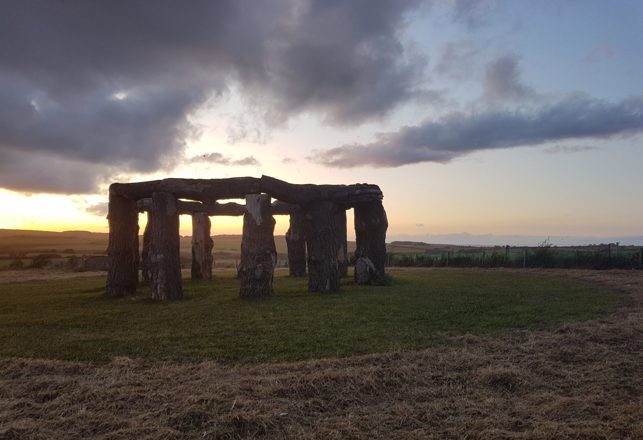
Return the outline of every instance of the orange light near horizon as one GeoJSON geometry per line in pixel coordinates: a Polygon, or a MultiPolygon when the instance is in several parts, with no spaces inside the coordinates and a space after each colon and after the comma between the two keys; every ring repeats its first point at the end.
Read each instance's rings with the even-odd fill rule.
{"type": "Polygon", "coordinates": [[[12,191],[0,190],[0,228],[7,229],[21,229],[54,231],[75,230],[88,230],[94,232],[106,232],[108,228],[107,221],[104,217],[91,214],[86,211],[87,207],[96,203],[100,198],[96,196],[80,197],[63,195],[45,194],[28,195],[12,191]]]}

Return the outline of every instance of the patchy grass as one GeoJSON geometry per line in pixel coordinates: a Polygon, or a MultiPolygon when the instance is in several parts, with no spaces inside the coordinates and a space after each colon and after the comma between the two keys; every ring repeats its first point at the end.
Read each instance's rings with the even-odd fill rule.
{"type": "Polygon", "coordinates": [[[394,271],[392,287],[357,286],[347,279],[342,292],[333,294],[307,294],[305,279],[292,279],[282,274],[275,279],[275,295],[269,300],[245,301],[238,298],[238,283],[231,273],[218,273],[214,282],[185,282],[185,301],[170,304],[154,303],[148,299],[147,288],[142,285],[137,296],[114,300],[102,298],[104,278],[73,279],[0,285],[0,357],[31,357],[104,362],[115,356],[142,357],[152,359],[181,361],[210,359],[235,363],[302,360],[424,348],[444,343],[450,335],[472,334],[477,335],[494,334],[509,329],[541,328],[558,323],[592,318],[613,304],[618,296],[584,282],[554,276],[498,271],[452,270],[419,270],[394,271]]]}
{"type": "MultiPolygon", "coordinates": [[[[420,280],[440,290],[440,284],[460,285],[482,280],[512,280],[514,290],[539,278],[545,287],[562,283],[559,276],[577,277],[581,303],[587,301],[587,282],[599,286],[592,292],[612,298],[616,289],[621,296],[609,313],[590,320],[554,325],[553,321],[530,324],[542,328],[525,331],[497,331],[481,336],[466,334],[449,338],[450,344],[436,344],[428,349],[291,363],[234,365],[211,362],[158,362],[152,359],[114,357],[110,362],[98,364],[36,359],[0,358],[0,439],[94,438],[99,439],[298,439],[487,439],[573,440],[584,439],[643,439],[643,271],[533,271],[501,275],[493,271],[424,270],[395,273],[396,289],[406,282],[409,290],[420,280]]],[[[98,304],[114,306],[119,302],[101,302],[97,291],[78,294],[98,304]]],[[[350,286],[340,296],[359,295],[350,286]]],[[[0,298],[7,294],[7,286],[0,285],[0,298]]],[[[283,296],[283,279],[276,285],[283,296]]],[[[1,319],[7,316],[4,299],[1,319]]],[[[101,288],[99,279],[93,285],[101,288]]]]}

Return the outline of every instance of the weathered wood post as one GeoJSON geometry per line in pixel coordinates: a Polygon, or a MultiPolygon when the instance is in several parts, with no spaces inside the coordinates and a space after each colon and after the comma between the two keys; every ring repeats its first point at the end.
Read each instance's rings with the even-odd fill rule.
{"type": "Polygon", "coordinates": [[[203,212],[195,212],[192,216],[192,254],[191,277],[194,280],[211,280],[212,276],[213,258],[212,254],[213,242],[211,236],[211,222],[207,213],[203,212]]]}
{"type": "Polygon", "coordinates": [[[336,220],[337,234],[337,242],[338,252],[337,256],[340,276],[345,278],[348,274],[348,255],[347,248],[348,244],[347,239],[347,228],[346,209],[339,206],[337,208],[335,222],[336,220]]]}
{"type": "Polygon", "coordinates": [[[254,298],[267,297],[272,294],[272,289],[274,270],[276,263],[276,249],[274,239],[274,233],[275,221],[271,211],[269,195],[261,194],[251,194],[246,196],[246,211],[243,222],[243,233],[241,245],[241,260],[238,273],[240,281],[240,297],[245,298],[254,298]]]}
{"type": "Polygon", "coordinates": [[[131,200],[116,194],[110,186],[108,215],[109,227],[108,262],[108,272],[105,295],[109,297],[119,297],[135,292],[138,281],[139,252],[138,247],[138,212],[136,200],[131,200]]]}
{"type": "Polygon", "coordinates": [[[310,292],[339,291],[340,283],[340,273],[338,259],[337,207],[333,202],[324,200],[316,200],[304,206],[305,217],[309,280],[308,287],[310,292]]]}
{"type": "Polygon", "coordinates": [[[141,254],[141,260],[140,264],[142,276],[143,281],[147,283],[151,282],[150,261],[150,248],[151,244],[152,224],[152,217],[148,210],[147,214],[147,221],[143,236],[143,246],[141,254]]]}
{"type": "Polygon", "coordinates": [[[164,192],[153,192],[152,197],[152,204],[150,212],[152,219],[152,227],[150,253],[150,265],[152,298],[156,300],[179,300],[183,297],[180,260],[179,217],[176,198],[172,194],[164,192]]]}
{"type": "Polygon", "coordinates": [[[354,212],[354,220],[356,235],[356,252],[355,281],[360,284],[377,284],[385,281],[386,244],[386,233],[388,226],[387,216],[381,201],[374,201],[366,203],[362,203],[355,205],[354,212]]]}
{"type": "Polygon", "coordinates": [[[290,210],[289,228],[285,236],[287,245],[289,274],[292,277],[304,277],[306,274],[306,248],[304,216],[302,208],[294,204],[290,210]]]}

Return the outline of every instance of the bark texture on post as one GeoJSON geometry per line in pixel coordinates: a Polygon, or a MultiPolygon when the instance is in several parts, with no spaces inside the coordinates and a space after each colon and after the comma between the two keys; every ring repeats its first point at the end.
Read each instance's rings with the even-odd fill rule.
{"type": "Polygon", "coordinates": [[[356,260],[355,265],[354,279],[357,284],[368,284],[372,282],[377,279],[377,271],[375,267],[370,259],[366,257],[361,257],[356,260]]]}
{"type": "Polygon", "coordinates": [[[192,254],[191,277],[194,280],[211,280],[212,276],[213,258],[212,254],[213,242],[210,235],[211,229],[211,222],[207,213],[200,212],[192,214],[192,254]]]}
{"type": "Polygon", "coordinates": [[[337,256],[339,268],[340,276],[345,278],[348,274],[348,264],[347,241],[347,227],[346,210],[341,207],[337,207],[335,222],[337,229],[337,242],[338,252],[337,256]]]}
{"type": "Polygon", "coordinates": [[[285,236],[287,245],[289,274],[292,277],[304,277],[306,274],[306,248],[304,216],[302,209],[298,206],[293,206],[290,211],[289,228],[285,236]]]}
{"type": "Polygon", "coordinates": [[[142,276],[143,281],[147,283],[151,282],[150,255],[151,240],[152,228],[152,216],[148,211],[147,216],[147,221],[143,236],[143,248],[141,254],[141,260],[140,264],[142,276]]]}
{"type": "Polygon", "coordinates": [[[110,297],[119,297],[135,292],[138,281],[139,252],[138,247],[138,212],[135,200],[130,200],[115,194],[110,188],[108,215],[109,227],[108,262],[108,272],[105,296],[110,297]]]}
{"type": "Polygon", "coordinates": [[[240,297],[245,298],[254,298],[267,297],[271,295],[276,257],[276,249],[274,239],[274,233],[275,221],[272,215],[270,205],[270,196],[263,194],[251,194],[246,196],[246,214],[244,214],[243,231],[241,246],[241,259],[238,274],[240,281],[240,297]]]}
{"type": "Polygon", "coordinates": [[[177,208],[177,201],[173,194],[159,192],[152,195],[152,205],[150,213],[152,218],[152,238],[150,252],[151,286],[153,299],[165,301],[172,300],[179,300],[183,298],[180,261],[179,238],[179,216],[177,208]]]}
{"type": "MultiPolygon", "coordinates": [[[[385,282],[386,242],[386,233],[388,226],[387,216],[381,201],[377,201],[356,205],[354,209],[354,218],[356,237],[356,251],[355,253],[356,261],[362,258],[368,258],[372,264],[371,275],[367,277],[362,274],[358,275],[356,269],[355,281],[361,284],[377,284],[385,282]]],[[[360,267],[371,267],[367,264],[360,267]]]]}
{"type": "Polygon", "coordinates": [[[340,274],[338,261],[337,230],[336,222],[337,218],[336,211],[337,207],[333,202],[321,200],[309,204],[304,207],[306,229],[306,238],[308,257],[308,268],[309,278],[308,287],[310,292],[318,292],[337,291],[340,286],[340,274]]]}

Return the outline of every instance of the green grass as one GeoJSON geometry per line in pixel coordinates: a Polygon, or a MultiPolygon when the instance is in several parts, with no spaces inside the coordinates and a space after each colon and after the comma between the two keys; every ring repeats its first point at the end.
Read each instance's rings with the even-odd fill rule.
{"type": "Polygon", "coordinates": [[[394,271],[392,285],[388,287],[357,286],[347,279],[341,292],[332,294],[310,294],[306,292],[306,280],[278,275],[274,283],[275,295],[269,300],[245,301],[238,298],[238,283],[231,273],[217,273],[214,283],[185,281],[185,300],[177,303],[156,303],[149,301],[147,287],[141,286],[137,297],[109,300],[102,297],[104,278],[75,279],[0,285],[0,356],[38,357],[103,362],[114,356],[141,357],[164,360],[191,360],[214,359],[226,362],[290,361],[398,350],[418,349],[446,342],[446,335],[471,333],[480,335],[493,334],[516,328],[538,328],[569,321],[590,319],[616,303],[618,295],[575,280],[534,274],[487,271],[430,271],[420,270],[394,271]]]}

